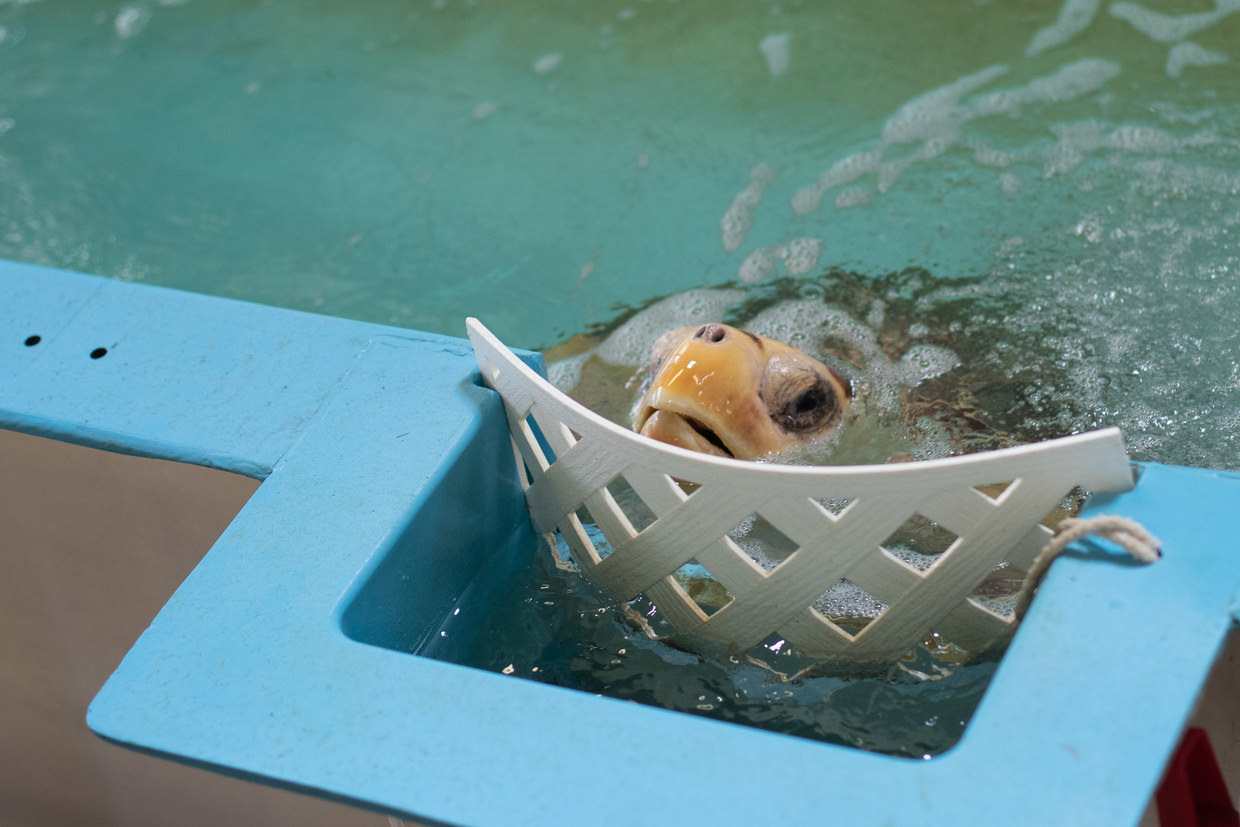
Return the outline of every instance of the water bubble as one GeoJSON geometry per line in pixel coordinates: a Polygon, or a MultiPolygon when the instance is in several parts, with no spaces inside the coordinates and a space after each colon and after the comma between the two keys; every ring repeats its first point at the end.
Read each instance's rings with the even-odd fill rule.
{"type": "Polygon", "coordinates": [[[552,72],[560,66],[563,60],[563,55],[557,52],[544,55],[536,59],[532,66],[534,72],[538,74],[546,74],[552,72]]]}
{"type": "Polygon", "coordinates": [[[139,33],[150,22],[151,14],[147,8],[135,5],[127,5],[119,12],[114,20],[114,28],[118,36],[127,39],[139,33]]]}
{"type": "Polygon", "coordinates": [[[1131,2],[1121,1],[1110,4],[1109,11],[1112,16],[1126,21],[1143,34],[1155,41],[1166,43],[1173,43],[1184,39],[1201,30],[1211,26],[1223,18],[1240,10],[1240,5],[1230,2],[1218,2],[1212,11],[1171,16],[1153,11],[1131,2]]]}
{"type": "Polygon", "coordinates": [[[859,186],[842,189],[834,200],[834,206],[838,209],[846,209],[863,206],[869,204],[872,199],[872,190],[867,186],[859,186]]]}
{"type": "Polygon", "coordinates": [[[1038,30],[1026,51],[1026,56],[1031,56],[1067,42],[1086,29],[1093,20],[1101,4],[1101,0],[1066,0],[1053,24],[1038,30]]]}
{"type": "Polygon", "coordinates": [[[1167,75],[1174,78],[1178,78],[1186,67],[1220,65],[1229,62],[1229,57],[1224,54],[1206,49],[1190,41],[1185,41],[1172,47],[1168,54],[1165,69],[1167,75]]]}
{"type": "Polygon", "coordinates": [[[788,70],[790,61],[790,35],[786,33],[767,35],[760,42],[759,47],[767,66],[769,72],[772,77],[780,77],[788,70]]]}
{"type": "Polygon", "coordinates": [[[762,198],[764,190],[777,176],[777,170],[765,163],[759,163],[750,172],[748,186],[736,195],[720,221],[724,249],[728,252],[733,252],[743,244],[754,224],[754,213],[762,198]]]}

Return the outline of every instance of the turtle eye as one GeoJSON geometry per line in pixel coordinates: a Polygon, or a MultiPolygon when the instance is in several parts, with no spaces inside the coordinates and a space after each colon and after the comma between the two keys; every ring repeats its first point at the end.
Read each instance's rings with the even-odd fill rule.
{"type": "Polygon", "coordinates": [[[773,360],[764,376],[762,394],[772,420],[786,433],[806,435],[821,431],[835,424],[842,415],[842,403],[833,387],[822,374],[806,365],[773,360]]]}
{"type": "Polygon", "coordinates": [[[778,408],[773,418],[784,430],[795,433],[801,433],[818,430],[835,418],[839,411],[839,406],[834,394],[821,377],[815,377],[815,381],[808,387],[795,393],[782,407],[778,408]]]}
{"type": "Polygon", "coordinates": [[[799,395],[789,403],[785,410],[785,415],[792,419],[796,419],[811,416],[825,405],[827,401],[827,395],[823,386],[819,383],[799,395]]]}

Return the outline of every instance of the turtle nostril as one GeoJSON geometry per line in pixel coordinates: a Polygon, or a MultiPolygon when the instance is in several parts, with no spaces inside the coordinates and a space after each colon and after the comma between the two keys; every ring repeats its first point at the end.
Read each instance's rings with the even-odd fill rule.
{"type": "Polygon", "coordinates": [[[717,343],[723,340],[726,336],[726,329],[723,325],[717,324],[707,324],[698,329],[694,334],[692,338],[702,338],[711,343],[717,343]]]}

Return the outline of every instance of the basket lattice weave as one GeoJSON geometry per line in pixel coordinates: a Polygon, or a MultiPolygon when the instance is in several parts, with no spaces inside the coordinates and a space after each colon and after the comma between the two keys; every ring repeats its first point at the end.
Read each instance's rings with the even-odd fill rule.
{"type": "Polygon", "coordinates": [[[778,634],[801,654],[841,661],[890,661],[907,652],[932,629],[967,649],[979,650],[1011,633],[1015,620],[986,606],[973,595],[980,583],[1002,562],[1025,570],[1052,534],[1040,521],[1077,485],[1093,491],[1124,491],[1134,484],[1121,432],[1110,429],[970,456],[885,465],[833,467],[789,466],[712,457],[649,440],[600,417],[564,395],[522,362],[475,319],[467,327],[485,383],[502,397],[532,521],[539,532],[561,534],[581,572],[619,602],[645,593],[675,630],[678,642],[707,651],[743,651],[778,634]],[[924,568],[911,565],[882,544],[917,515],[945,529],[955,539],[924,568]],[[880,614],[858,629],[841,625],[814,608],[815,601],[841,581],[855,585],[885,605],[880,614]],[[774,566],[761,564],[728,535],[755,515],[773,527],[796,548],[774,566]],[[723,606],[702,606],[674,575],[688,564],[701,567],[727,591],[723,606]],[[593,540],[583,518],[607,539],[605,546],[593,540]],[[641,520],[624,499],[640,498],[641,520]]]}

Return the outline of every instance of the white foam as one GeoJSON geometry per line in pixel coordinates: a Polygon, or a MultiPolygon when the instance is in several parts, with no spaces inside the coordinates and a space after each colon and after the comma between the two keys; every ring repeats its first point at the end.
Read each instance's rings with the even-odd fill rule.
{"type": "Polygon", "coordinates": [[[818,300],[808,299],[783,302],[756,315],[746,325],[746,329],[772,339],[799,347],[813,353],[818,349],[813,345],[822,336],[815,336],[819,331],[840,332],[840,337],[848,341],[862,340],[858,347],[864,350],[867,336],[873,336],[873,332],[839,308],[827,305],[818,300]]]}
{"type": "Polygon", "coordinates": [[[1013,114],[1023,106],[1036,103],[1057,103],[1072,100],[1097,89],[1121,73],[1121,66],[1113,61],[1095,58],[1089,58],[1064,65],[1052,74],[1036,78],[1025,85],[981,95],[968,102],[963,115],[969,119],[996,114],[1013,114]]]}
{"type": "Polygon", "coordinates": [[[816,269],[825,245],[822,239],[807,237],[801,237],[779,245],[771,245],[759,248],[750,253],[741,264],[738,270],[738,278],[741,282],[749,284],[755,283],[773,275],[778,271],[778,264],[782,262],[786,273],[791,276],[805,275],[816,269]]]}
{"type": "Polygon", "coordinates": [[[816,269],[825,245],[821,239],[808,237],[795,239],[779,247],[776,254],[783,262],[788,275],[803,275],[811,272],[816,269]]]}
{"type": "Polygon", "coordinates": [[[1215,132],[1207,129],[1181,138],[1157,127],[1142,125],[1121,125],[1108,130],[1106,123],[1096,120],[1054,124],[1049,127],[1058,140],[1041,151],[1045,177],[1050,177],[1071,171],[1091,153],[1103,149],[1118,150],[1128,152],[1169,155],[1187,148],[1200,148],[1224,142],[1215,132]]]}
{"type": "Polygon", "coordinates": [[[884,145],[922,141],[956,133],[959,121],[957,107],[962,98],[1006,73],[1009,69],[1008,65],[998,64],[986,68],[916,97],[902,105],[882,126],[881,141],[884,145]]]}
{"type": "Polygon", "coordinates": [[[1172,16],[1153,11],[1137,4],[1121,0],[1108,7],[1112,16],[1126,21],[1143,34],[1156,41],[1164,43],[1177,42],[1213,25],[1225,17],[1240,10],[1240,0],[1216,0],[1213,11],[1172,16]]]}
{"type": "Polygon", "coordinates": [[[129,38],[140,32],[149,22],[151,15],[148,9],[135,5],[127,5],[119,12],[114,20],[114,28],[118,36],[122,38],[129,38]]]}
{"type": "Polygon", "coordinates": [[[733,252],[743,244],[753,226],[755,210],[760,203],[765,189],[778,174],[774,168],[764,162],[756,165],[750,173],[748,186],[735,196],[720,222],[723,246],[728,253],[733,252]]]}
{"type": "Polygon", "coordinates": [[[1013,153],[997,149],[983,140],[974,138],[965,141],[964,145],[972,149],[975,162],[984,166],[999,168],[1006,168],[1019,160],[1019,156],[1013,153]]]}
{"type": "Polygon", "coordinates": [[[875,298],[871,302],[865,318],[865,323],[875,330],[881,328],[885,321],[886,312],[886,307],[881,299],[875,298]]]}
{"type": "Polygon", "coordinates": [[[743,300],[747,294],[741,290],[696,289],[671,296],[638,313],[615,330],[598,348],[597,353],[605,361],[618,365],[639,366],[646,363],[655,340],[670,329],[719,321],[729,306],[743,300]]]}
{"type": "Polygon", "coordinates": [[[763,247],[755,250],[744,259],[738,270],[738,278],[742,283],[751,284],[763,280],[777,271],[777,262],[773,247],[763,247]]]}
{"type": "Polygon", "coordinates": [[[1229,62],[1229,57],[1224,54],[1206,49],[1191,41],[1186,41],[1177,44],[1170,49],[1164,70],[1169,77],[1178,78],[1186,67],[1199,66],[1219,65],[1229,62]]]}
{"type": "Polygon", "coordinates": [[[1107,136],[1106,145],[1111,148],[1135,152],[1169,153],[1177,150],[1183,142],[1169,133],[1155,127],[1136,125],[1122,125],[1117,127],[1107,136]]]}
{"type": "Polygon", "coordinates": [[[839,192],[835,198],[834,205],[837,209],[846,209],[868,205],[872,198],[872,190],[866,186],[858,186],[844,189],[839,192]]]}
{"type": "Polygon", "coordinates": [[[790,35],[786,33],[767,35],[760,41],[759,48],[765,60],[768,70],[772,77],[778,77],[785,73],[789,67],[790,61],[790,35]]]}
{"type": "Polygon", "coordinates": [[[1059,140],[1042,151],[1044,177],[1048,178],[1071,171],[1084,160],[1085,152],[1101,146],[1103,126],[1099,121],[1090,121],[1051,125],[1050,129],[1059,140]]]}
{"type": "Polygon", "coordinates": [[[908,388],[914,387],[925,381],[941,375],[959,365],[960,360],[955,353],[943,347],[927,344],[917,344],[909,348],[901,358],[885,371],[890,379],[908,388]]]}
{"type": "Polygon", "coordinates": [[[1217,114],[1211,109],[1187,109],[1176,103],[1169,101],[1160,101],[1150,105],[1150,110],[1157,114],[1160,120],[1165,123],[1196,125],[1204,121],[1211,120],[1217,114]]]}
{"type": "Polygon", "coordinates": [[[818,208],[825,192],[832,188],[852,183],[864,174],[877,171],[882,159],[882,151],[878,148],[852,154],[838,161],[827,170],[820,174],[814,183],[801,189],[793,196],[791,204],[797,214],[806,214],[818,208]]]}
{"type": "Polygon", "coordinates": [[[1069,41],[1089,26],[1092,22],[1101,4],[1101,0],[1065,0],[1054,23],[1037,31],[1026,52],[1026,56],[1031,56],[1069,41]]]}
{"type": "MultiPolygon", "coordinates": [[[[848,186],[870,172],[876,177],[873,189],[860,185],[838,193],[834,203],[838,210],[869,203],[875,189],[880,194],[889,190],[913,166],[936,159],[961,144],[972,149],[977,163],[1001,169],[1021,160],[1021,155],[996,149],[979,139],[963,137],[962,126],[974,119],[1003,114],[1015,116],[1023,106],[1055,104],[1070,101],[1098,90],[1122,72],[1121,65],[1113,61],[1091,57],[1065,64],[1053,72],[1033,79],[1026,84],[967,97],[1010,71],[1006,64],[992,65],[907,101],[884,122],[877,145],[842,159],[794,194],[790,205],[799,216],[818,209],[827,190],[848,186]],[[909,152],[892,157],[887,151],[893,145],[906,143],[921,144],[909,152]]],[[[1088,25],[1080,21],[1093,16],[1087,3],[1068,0],[1060,16],[1074,25],[1088,25]]],[[[1061,163],[1048,162],[1051,174],[1073,168],[1081,159],[1076,148],[1060,147],[1061,163]]],[[[1011,176],[999,182],[1006,192],[1013,191],[1011,176]]]]}
{"type": "Polygon", "coordinates": [[[927,344],[914,344],[895,362],[888,360],[880,345],[877,329],[883,322],[886,307],[878,300],[871,306],[866,322],[859,321],[841,308],[826,305],[816,298],[783,302],[758,314],[745,325],[752,332],[801,348],[814,355],[821,355],[823,342],[832,339],[844,342],[853,347],[863,360],[864,385],[868,393],[868,403],[885,412],[898,412],[902,392],[952,369],[961,362],[949,349],[927,344]]]}
{"type": "Polygon", "coordinates": [[[569,393],[580,384],[584,365],[595,352],[593,348],[585,352],[550,363],[547,367],[548,381],[562,392],[569,393]]]}
{"type": "Polygon", "coordinates": [[[928,140],[915,150],[894,160],[885,161],[878,166],[876,187],[879,193],[886,192],[903,174],[906,170],[915,164],[932,160],[944,154],[955,144],[958,135],[954,131],[952,135],[937,136],[928,140]]]}

